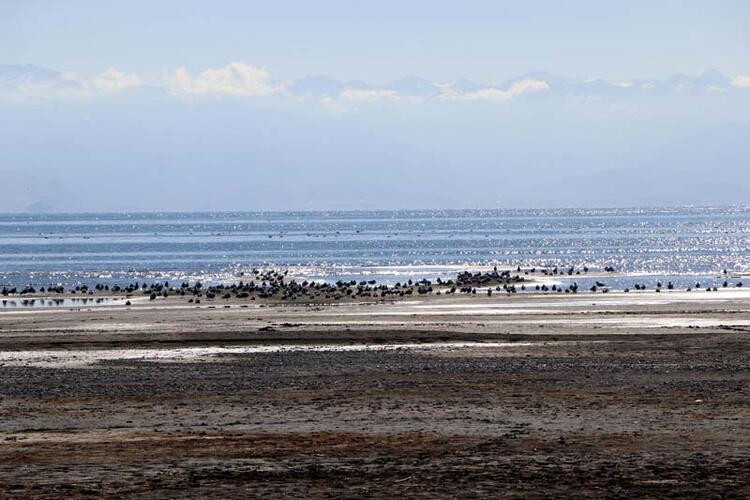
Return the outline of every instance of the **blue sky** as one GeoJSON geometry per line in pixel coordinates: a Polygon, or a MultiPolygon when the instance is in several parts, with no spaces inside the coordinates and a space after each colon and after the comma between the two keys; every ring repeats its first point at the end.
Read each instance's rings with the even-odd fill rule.
{"type": "Polygon", "coordinates": [[[731,75],[750,72],[750,3],[743,1],[537,1],[523,2],[473,1],[459,2],[382,0],[378,2],[325,1],[315,2],[292,1],[256,2],[154,1],[131,0],[127,2],[5,0],[0,8],[0,62],[36,64],[60,70],[94,74],[114,65],[126,71],[157,75],[166,68],[184,66],[196,70],[238,60],[268,67],[280,78],[295,78],[322,73],[338,78],[384,82],[412,74],[436,80],[464,78],[483,81],[499,81],[539,69],[574,77],[636,78],[665,77],[674,73],[700,73],[714,68],[731,75]]]}
{"type": "Polygon", "coordinates": [[[408,208],[608,206],[748,203],[750,172],[750,2],[631,1],[463,2],[186,2],[5,1],[0,4],[0,150],[0,210],[122,210],[408,208]]]}

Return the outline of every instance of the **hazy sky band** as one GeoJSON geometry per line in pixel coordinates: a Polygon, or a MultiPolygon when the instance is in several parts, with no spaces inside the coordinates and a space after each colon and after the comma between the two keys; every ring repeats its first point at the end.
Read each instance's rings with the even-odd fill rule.
{"type": "Polygon", "coordinates": [[[193,71],[222,66],[229,61],[247,61],[272,68],[277,78],[284,80],[322,74],[343,80],[361,79],[378,84],[412,75],[440,81],[462,78],[485,82],[498,82],[540,69],[577,78],[599,77],[608,79],[665,78],[674,73],[698,74],[713,68],[730,75],[750,73],[747,48],[750,44],[750,3],[742,1],[630,1],[626,2],[576,1],[499,2],[495,1],[452,2],[415,0],[409,2],[386,0],[366,4],[344,1],[300,2],[283,1],[273,2],[131,1],[125,2],[5,0],[0,8],[0,64],[32,63],[60,70],[69,70],[90,77],[111,66],[152,80],[181,66],[193,71]]]}

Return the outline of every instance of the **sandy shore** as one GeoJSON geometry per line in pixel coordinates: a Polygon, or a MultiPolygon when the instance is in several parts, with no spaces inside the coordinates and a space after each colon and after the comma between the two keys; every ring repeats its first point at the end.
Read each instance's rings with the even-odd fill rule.
{"type": "Polygon", "coordinates": [[[413,497],[460,496],[545,497],[559,495],[630,497],[749,496],[750,490],[750,290],[721,290],[717,292],[623,293],[575,295],[531,294],[465,297],[421,297],[394,302],[323,304],[251,304],[234,300],[196,306],[177,297],[80,307],[0,310],[0,496],[257,496],[413,497]]]}

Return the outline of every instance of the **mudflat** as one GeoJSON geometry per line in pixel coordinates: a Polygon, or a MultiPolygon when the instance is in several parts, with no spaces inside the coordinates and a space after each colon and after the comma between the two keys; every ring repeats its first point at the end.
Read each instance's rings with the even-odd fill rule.
{"type": "Polygon", "coordinates": [[[747,497],[750,490],[750,293],[729,290],[716,292],[622,293],[582,295],[526,294],[486,297],[432,297],[395,301],[300,304],[250,304],[235,300],[196,305],[174,298],[84,307],[27,308],[0,312],[0,497],[106,496],[171,497],[301,496],[310,497],[545,497],[563,495],[590,497],[747,497]]]}

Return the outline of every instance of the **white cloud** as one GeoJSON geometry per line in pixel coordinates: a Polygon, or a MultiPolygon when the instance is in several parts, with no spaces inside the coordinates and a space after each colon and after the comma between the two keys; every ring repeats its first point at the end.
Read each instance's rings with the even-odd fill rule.
{"type": "Polygon", "coordinates": [[[383,100],[392,101],[399,101],[402,97],[396,91],[379,89],[363,90],[345,89],[338,94],[335,98],[324,96],[319,100],[324,109],[336,113],[343,113],[356,110],[358,103],[370,103],[383,100]]]}
{"type": "Polygon", "coordinates": [[[322,107],[328,111],[336,113],[343,113],[351,110],[350,108],[341,101],[330,97],[323,97],[320,101],[322,107]]]}
{"type": "Polygon", "coordinates": [[[82,80],[74,73],[69,71],[65,71],[60,73],[59,78],[61,81],[70,82],[79,82],[82,80]]]}
{"type": "Polygon", "coordinates": [[[415,103],[424,103],[437,100],[458,101],[484,100],[491,101],[503,101],[531,92],[536,92],[549,90],[549,86],[546,82],[541,80],[526,79],[514,83],[509,89],[505,90],[490,87],[471,92],[464,92],[454,89],[451,84],[434,84],[440,89],[440,93],[433,97],[427,97],[404,94],[392,89],[346,89],[340,92],[336,98],[325,97],[321,99],[321,105],[330,111],[341,112],[356,110],[356,104],[380,101],[415,103]]]}
{"type": "Polygon", "coordinates": [[[534,92],[547,91],[551,88],[544,80],[527,79],[515,82],[507,91],[492,87],[485,88],[472,92],[460,92],[448,87],[443,87],[443,92],[438,98],[448,100],[478,100],[501,101],[508,100],[526,93],[534,92]]]}
{"type": "MultiPolygon", "coordinates": [[[[501,101],[508,100],[526,93],[546,91],[551,87],[543,80],[525,79],[514,83],[510,88],[506,90],[490,87],[471,92],[463,92],[453,89],[450,85],[442,84],[437,85],[441,90],[440,94],[431,99],[458,101],[463,100],[478,100],[501,101]]],[[[358,90],[348,89],[341,92],[338,96],[340,100],[372,102],[381,100],[394,101],[424,102],[430,98],[402,94],[395,90],[379,89],[372,89],[358,90]]]]}
{"type": "Polygon", "coordinates": [[[100,75],[92,79],[85,79],[71,72],[52,72],[23,75],[21,77],[0,79],[0,99],[22,102],[29,99],[79,97],[83,97],[102,92],[115,92],[139,86],[143,84],[142,80],[135,74],[126,74],[114,68],[110,68],[100,75]]]}
{"type": "Polygon", "coordinates": [[[734,87],[742,88],[746,88],[750,87],[750,75],[739,75],[731,80],[730,84],[734,87]]]}
{"type": "Polygon", "coordinates": [[[334,98],[326,96],[320,100],[323,107],[330,111],[340,113],[351,111],[359,109],[358,104],[363,104],[379,102],[422,103],[426,101],[424,97],[400,93],[399,91],[390,89],[374,89],[346,89],[342,91],[334,98]]]}
{"type": "Polygon", "coordinates": [[[25,71],[20,74],[11,67],[10,74],[4,74],[0,70],[0,102],[12,102],[21,103],[49,97],[68,97],[85,95],[84,83],[71,73],[59,73],[47,70],[33,70],[25,71]]]}
{"type": "Polygon", "coordinates": [[[283,86],[272,81],[266,69],[241,62],[232,62],[221,68],[205,70],[194,77],[184,68],[177,68],[170,84],[170,91],[175,95],[209,94],[259,96],[271,95],[282,90],[283,86]]]}
{"type": "Polygon", "coordinates": [[[114,68],[109,68],[98,77],[93,79],[90,83],[95,89],[108,92],[114,92],[130,88],[139,86],[143,84],[142,80],[135,74],[126,74],[114,68]]]}
{"type": "Polygon", "coordinates": [[[394,90],[373,89],[369,90],[345,90],[341,92],[339,96],[341,99],[372,102],[379,100],[400,100],[404,97],[394,90]]]}
{"type": "Polygon", "coordinates": [[[614,86],[624,88],[630,88],[634,86],[633,82],[626,80],[606,80],[607,82],[608,83],[614,86]]]}

